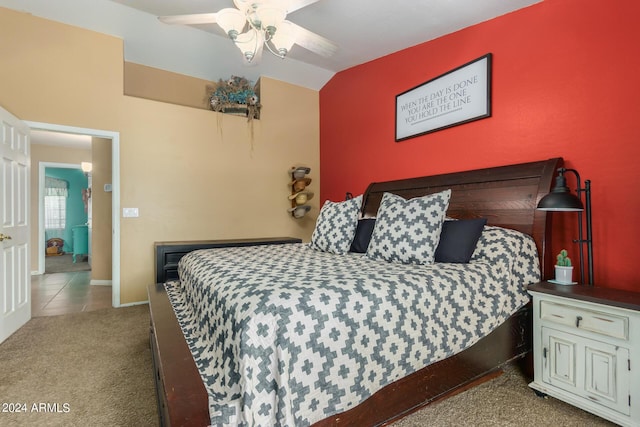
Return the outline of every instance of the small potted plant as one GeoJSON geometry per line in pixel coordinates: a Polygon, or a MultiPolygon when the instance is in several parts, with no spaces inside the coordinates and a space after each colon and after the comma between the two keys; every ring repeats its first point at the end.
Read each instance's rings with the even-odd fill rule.
{"type": "Polygon", "coordinates": [[[572,278],[573,268],[571,261],[571,259],[567,256],[568,254],[567,250],[563,249],[557,256],[557,261],[555,267],[555,282],[562,284],[573,284],[572,278]]]}

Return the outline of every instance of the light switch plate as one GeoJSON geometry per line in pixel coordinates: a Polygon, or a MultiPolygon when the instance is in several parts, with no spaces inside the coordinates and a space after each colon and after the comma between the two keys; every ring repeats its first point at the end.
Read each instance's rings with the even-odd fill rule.
{"type": "Polygon", "coordinates": [[[139,212],[138,208],[123,208],[123,217],[137,217],[139,216],[139,212]]]}

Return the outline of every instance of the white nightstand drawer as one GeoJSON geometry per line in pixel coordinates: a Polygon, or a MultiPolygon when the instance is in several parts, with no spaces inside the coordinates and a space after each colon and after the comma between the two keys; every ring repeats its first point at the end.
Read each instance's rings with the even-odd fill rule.
{"type": "Polygon", "coordinates": [[[544,300],[540,302],[540,318],[543,320],[608,336],[625,340],[628,340],[628,327],[629,319],[625,317],[597,311],[590,310],[578,307],[555,303],[544,300]]]}

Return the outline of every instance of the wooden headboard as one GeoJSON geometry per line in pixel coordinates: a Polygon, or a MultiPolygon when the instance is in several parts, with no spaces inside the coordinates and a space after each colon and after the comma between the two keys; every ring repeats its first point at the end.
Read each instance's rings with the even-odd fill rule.
{"type": "Polygon", "coordinates": [[[552,254],[547,250],[551,229],[547,212],[535,210],[539,200],[550,191],[557,169],[562,166],[562,158],[553,158],[548,160],[438,175],[375,183],[369,185],[364,195],[362,212],[364,217],[375,217],[384,192],[394,193],[408,199],[451,189],[452,193],[447,215],[456,219],[479,218],[487,218],[488,224],[517,230],[532,236],[536,243],[540,259],[542,278],[552,277],[553,263],[552,254]]]}

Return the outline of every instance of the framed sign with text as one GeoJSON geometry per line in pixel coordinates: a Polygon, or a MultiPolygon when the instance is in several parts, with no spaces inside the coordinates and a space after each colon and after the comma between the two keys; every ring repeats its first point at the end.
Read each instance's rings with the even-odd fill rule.
{"type": "Polygon", "coordinates": [[[491,116],[491,65],[492,53],[483,56],[400,94],[396,96],[396,115],[395,138],[396,142],[491,116]]]}

